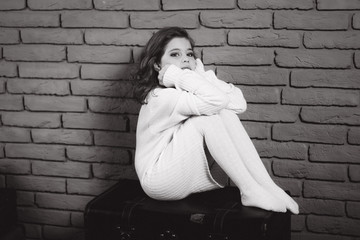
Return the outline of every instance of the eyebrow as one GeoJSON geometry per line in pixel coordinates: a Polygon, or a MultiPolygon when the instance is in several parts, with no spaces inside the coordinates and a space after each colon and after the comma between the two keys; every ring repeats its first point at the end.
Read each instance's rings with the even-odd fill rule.
{"type": "MultiPolygon", "coordinates": [[[[177,50],[176,51],[181,49],[177,48],[174,48],[174,49],[169,50],[169,52],[173,51],[177,50]]],[[[193,49],[192,48],[188,48],[187,51],[190,51],[188,50],[193,51],[193,49]]]]}

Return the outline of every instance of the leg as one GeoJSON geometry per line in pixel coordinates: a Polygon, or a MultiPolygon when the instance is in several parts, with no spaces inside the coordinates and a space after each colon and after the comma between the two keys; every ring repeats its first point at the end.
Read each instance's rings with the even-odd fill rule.
{"type": "Polygon", "coordinates": [[[272,194],[281,199],[286,203],[288,209],[295,214],[299,214],[299,208],[296,202],[289,196],[279,187],[277,186],[271,178],[261,160],[251,140],[236,114],[226,110],[223,110],[220,114],[228,133],[235,144],[237,150],[239,154],[242,158],[247,168],[250,173],[260,185],[269,190],[272,194]]]}
{"type": "Polygon", "coordinates": [[[243,205],[258,207],[263,209],[281,212],[287,211],[284,203],[275,197],[257,183],[248,170],[244,163],[242,158],[239,154],[223,123],[223,121],[219,115],[213,115],[211,116],[205,116],[193,117],[187,120],[191,122],[195,127],[204,137],[207,146],[211,154],[220,166],[232,180],[241,191],[241,198],[243,205]]]}

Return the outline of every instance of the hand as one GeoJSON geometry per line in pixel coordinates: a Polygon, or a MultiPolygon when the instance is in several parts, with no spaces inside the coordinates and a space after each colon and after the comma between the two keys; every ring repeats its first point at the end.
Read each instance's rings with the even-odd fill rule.
{"type": "Polygon", "coordinates": [[[164,86],[163,79],[164,75],[166,71],[169,67],[170,65],[168,64],[166,65],[162,68],[161,69],[159,72],[158,76],[159,84],[162,86],[164,86]]]}
{"type": "Polygon", "coordinates": [[[196,67],[194,71],[200,74],[201,74],[205,73],[204,66],[202,62],[198,57],[196,60],[196,67]]]}

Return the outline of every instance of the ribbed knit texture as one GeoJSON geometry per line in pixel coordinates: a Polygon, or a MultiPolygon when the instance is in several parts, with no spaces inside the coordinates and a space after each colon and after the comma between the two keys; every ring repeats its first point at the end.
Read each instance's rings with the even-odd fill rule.
{"type": "Polygon", "coordinates": [[[188,118],[195,116],[216,114],[223,109],[233,106],[231,110],[239,114],[246,110],[246,102],[240,89],[225,83],[229,91],[224,91],[219,88],[204,75],[193,71],[183,70],[171,65],[164,75],[164,84],[167,88],[158,88],[148,95],[147,104],[143,105],[140,111],[137,130],[137,136],[135,160],[135,167],[141,183],[145,191],[151,196],[158,199],[180,199],[194,192],[209,190],[220,186],[210,175],[208,164],[204,150],[203,136],[192,134],[196,131],[191,124],[185,124],[188,118]],[[230,99],[238,99],[232,103],[230,99]],[[167,155],[160,155],[166,151],[167,155]]]}

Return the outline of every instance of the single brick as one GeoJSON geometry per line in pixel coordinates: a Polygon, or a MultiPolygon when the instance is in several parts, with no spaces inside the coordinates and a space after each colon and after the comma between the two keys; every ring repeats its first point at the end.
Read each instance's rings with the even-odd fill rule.
{"type": "Polygon", "coordinates": [[[21,36],[23,43],[40,43],[61,44],[82,44],[83,42],[83,34],[82,30],[76,29],[22,29],[21,32],[21,36]]]}
{"type": "Polygon", "coordinates": [[[353,15],[352,24],[354,29],[360,29],[360,13],[356,13],[353,15]]]}
{"type": "Polygon", "coordinates": [[[348,14],[340,12],[328,12],[306,11],[277,11],[274,15],[274,29],[281,29],[316,30],[346,30],[348,27],[348,14]]]}
{"type": "Polygon", "coordinates": [[[318,180],[323,180],[338,181],[343,182],[347,180],[347,166],[340,166],[337,164],[328,164],[320,163],[320,164],[304,162],[294,161],[273,161],[273,171],[276,176],[292,178],[300,178],[318,180]]]}
{"type": "Polygon", "coordinates": [[[103,45],[137,45],[144,46],[151,37],[153,32],[149,30],[140,30],[126,29],[122,30],[92,29],[86,29],[85,34],[85,39],[86,43],[90,44],[103,45]]]}
{"type": "Polygon", "coordinates": [[[329,70],[293,70],[291,73],[291,86],[300,87],[315,87],[338,88],[350,88],[348,89],[360,88],[360,83],[358,80],[360,77],[360,72],[353,70],[329,70]]]}
{"type": "Polygon", "coordinates": [[[71,224],[72,226],[84,228],[84,213],[82,212],[72,212],[71,215],[71,224]]]}
{"type": "Polygon", "coordinates": [[[272,131],[273,137],[274,140],[285,141],[310,142],[319,143],[323,143],[344,144],[346,141],[347,128],[340,126],[322,125],[300,124],[274,124],[272,131]]]}
{"type": "Polygon", "coordinates": [[[66,179],[62,178],[47,177],[35,176],[9,176],[11,175],[7,176],[7,182],[9,187],[15,188],[21,190],[38,191],[57,192],[61,193],[65,193],[66,179]]]}
{"type": "Polygon", "coordinates": [[[118,115],[111,115],[87,113],[83,114],[79,113],[64,113],[62,119],[64,128],[90,129],[107,130],[112,130],[125,131],[127,128],[127,121],[124,116],[118,115]]]}
{"type": "Polygon", "coordinates": [[[0,142],[0,158],[4,158],[4,144],[1,144],[0,142]]]}
{"type": "Polygon", "coordinates": [[[266,104],[255,104],[253,105],[249,105],[247,108],[246,112],[240,115],[240,119],[245,120],[252,120],[266,122],[295,122],[298,118],[299,113],[300,109],[298,107],[290,106],[286,106],[266,104]]]}
{"type": "Polygon", "coordinates": [[[17,212],[19,216],[19,220],[25,222],[44,224],[49,224],[66,226],[69,225],[70,221],[70,213],[68,212],[63,211],[53,210],[34,208],[19,208],[17,212]]]}
{"type": "Polygon", "coordinates": [[[264,141],[253,141],[260,156],[261,157],[267,157],[265,158],[273,157],[277,158],[286,159],[303,160],[307,158],[308,147],[307,145],[302,143],[286,142],[264,141]]]}
{"type": "Polygon", "coordinates": [[[61,15],[62,23],[62,27],[73,27],[90,28],[94,27],[113,28],[127,28],[129,25],[128,15],[126,13],[116,12],[86,11],[72,11],[70,12],[66,12],[61,15]]]}
{"type": "Polygon", "coordinates": [[[359,147],[355,146],[344,145],[340,146],[324,145],[312,145],[310,146],[309,155],[310,161],[323,162],[346,163],[359,163],[359,159],[358,157],[360,153],[360,151],[359,147]]]}
{"type": "Polygon", "coordinates": [[[18,45],[14,46],[5,46],[3,54],[5,59],[11,61],[49,61],[57,62],[62,61],[66,59],[66,51],[64,46],[41,45],[18,45]]]}
{"type": "Polygon", "coordinates": [[[71,0],[28,0],[28,7],[33,10],[49,10],[74,9],[91,9],[92,7],[92,1],[90,0],[79,0],[75,1],[71,0]]]}
{"type": "Polygon", "coordinates": [[[351,52],[346,52],[338,50],[331,51],[319,50],[284,50],[276,50],[276,54],[275,59],[276,64],[281,67],[291,67],[314,68],[335,68],[342,69],[351,68],[352,56],[351,52]]]}
{"type": "Polygon", "coordinates": [[[159,0],[94,0],[94,4],[96,9],[107,10],[148,10],[146,11],[153,10],[158,10],[160,9],[160,5],[159,0]]]}
{"type": "Polygon", "coordinates": [[[317,123],[328,124],[328,123],[333,124],[360,125],[360,109],[358,108],[335,107],[328,108],[314,107],[303,107],[301,111],[301,118],[303,122],[317,123]]]}
{"type": "Polygon", "coordinates": [[[18,44],[20,40],[19,35],[19,31],[16,29],[12,29],[0,28],[0,44],[18,44]]]}
{"type": "Polygon", "coordinates": [[[94,133],[95,145],[102,146],[127,147],[125,148],[135,148],[135,140],[136,138],[135,133],[123,133],[109,132],[105,132],[95,131],[94,133]]]}
{"type": "Polygon", "coordinates": [[[29,160],[8,159],[7,159],[1,159],[0,169],[0,173],[5,174],[29,174],[31,173],[30,162],[29,160]]]}
{"type": "Polygon", "coordinates": [[[56,129],[33,129],[32,132],[32,137],[34,142],[37,143],[52,143],[71,144],[75,144],[90,145],[92,142],[92,137],[90,131],[82,130],[72,130],[60,129],[62,130],[56,129]]]}
{"type": "Polygon", "coordinates": [[[138,117],[137,115],[129,115],[128,118],[129,119],[130,131],[131,131],[135,132],[137,127],[138,117]]]}
{"type": "Polygon", "coordinates": [[[332,200],[316,199],[315,199],[300,198],[296,200],[299,205],[301,213],[309,215],[310,214],[320,215],[335,216],[345,216],[345,202],[332,200]]]}
{"type": "Polygon", "coordinates": [[[291,234],[292,240],[304,240],[302,239],[311,240],[325,240],[323,239],[330,240],[354,240],[354,237],[341,235],[335,235],[316,233],[299,232],[297,233],[293,233],[291,234]]]}
{"type": "Polygon", "coordinates": [[[65,147],[63,146],[50,145],[30,144],[6,144],[5,149],[6,155],[7,157],[16,158],[25,158],[36,159],[56,161],[65,161],[65,147]]]}
{"type": "Polygon", "coordinates": [[[65,97],[45,96],[25,96],[25,105],[26,109],[33,111],[52,111],[75,112],[82,112],[86,111],[86,103],[85,99],[78,97],[73,97],[69,96],[65,97]]]}
{"type": "Polygon", "coordinates": [[[241,86],[240,88],[242,91],[247,102],[248,103],[267,103],[265,104],[274,103],[279,103],[281,98],[280,96],[281,92],[280,89],[272,87],[258,87],[260,86],[255,87],[241,86]]]}
{"type": "Polygon", "coordinates": [[[333,182],[313,181],[304,181],[304,197],[314,198],[329,199],[339,200],[360,201],[360,184],[354,183],[337,183],[333,182]]]}
{"type": "Polygon", "coordinates": [[[271,128],[270,124],[265,123],[251,122],[242,122],[243,125],[251,139],[260,139],[258,140],[265,139],[270,139],[271,133],[271,128]]]}
{"type": "Polygon", "coordinates": [[[237,11],[214,11],[216,12],[208,11],[204,11],[206,12],[201,12],[200,17],[201,24],[207,27],[216,28],[264,28],[262,29],[270,28],[272,24],[272,13],[268,12],[258,11],[248,11],[250,12],[242,11],[243,12],[237,11]]]}
{"type": "Polygon", "coordinates": [[[17,65],[14,63],[7,62],[3,61],[0,61],[0,77],[16,77],[17,75],[17,65]]]}
{"type": "Polygon", "coordinates": [[[78,239],[84,239],[84,232],[85,232],[83,228],[78,228],[71,226],[72,227],[66,226],[63,227],[59,226],[44,225],[43,232],[45,238],[48,239],[60,239],[58,238],[65,239],[69,239],[73,238],[78,239]]]}
{"type": "Polygon", "coordinates": [[[360,129],[358,128],[351,128],[349,132],[348,139],[349,143],[351,144],[355,144],[360,145],[360,129]]]}
{"type": "Polygon", "coordinates": [[[0,79],[0,93],[4,93],[5,91],[5,79],[0,79]]]}
{"type": "Polygon", "coordinates": [[[25,230],[26,234],[27,237],[36,238],[42,238],[42,228],[43,226],[39,224],[34,224],[24,223],[25,230]]]}
{"type": "Polygon", "coordinates": [[[60,26],[59,15],[58,13],[54,13],[36,12],[37,11],[29,12],[30,11],[24,12],[20,11],[18,12],[3,12],[0,16],[0,26],[9,27],[58,27],[60,26]]]}
{"type": "Polygon", "coordinates": [[[98,147],[90,146],[92,147],[78,146],[67,146],[67,154],[68,158],[76,161],[89,162],[98,162],[115,163],[123,165],[126,165],[130,163],[130,156],[128,151],[122,149],[110,147],[98,147]]]}
{"type": "Polygon", "coordinates": [[[94,195],[98,195],[108,189],[118,181],[110,180],[102,180],[96,179],[92,178],[94,179],[67,179],[67,193],[70,194],[75,194],[94,195]]]}
{"type": "Polygon", "coordinates": [[[358,202],[347,202],[347,204],[346,209],[349,216],[355,218],[360,219],[360,203],[358,202]]]}
{"type": "Polygon", "coordinates": [[[76,64],[58,63],[22,63],[20,64],[19,65],[19,73],[20,77],[25,78],[48,78],[67,79],[71,79],[79,77],[79,66],[75,65],[76,64]]]}
{"type": "Polygon", "coordinates": [[[24,108],[23,104],[23,100],[22,96],[13,95],[1,94],[0,97],[0,110],[23,110],[24,108]]]}
{"type": "Polygon", "coordinates": [[[360,182],[360,166],[356,165],[350,165],[349,168],[349,177],[351,181],[356,182],[360,182]]]}
{"type": "Polygon", "coordinates": [[[280,85],[287,85],[289,81],[289,77],[290,73],[287,69],[280,69],[265,67],[238,67],[218,66],[217,69],[217,77],[223,80],[234,84],[259,85],[273,86],[280,85]]]}
{"type": "Polygon", "coordinates": [[[163,10],[188,10],[209,9],[233,9],[237,6],[236,5],[234,0],[225,0],[221,1],[213,0],[204,0],[206,1],[198,0],[187,0],[179,2],[180,1],[174,0],[163,0],[162,3],[163,10]]]}
{"type": "Polygon", "coordinates": [[[204,64],[213,64],[234,65],[272,65],[274,56],[273,50],[269,49],[249,48],[241,48],[227,47],[225,48],[207,48],[203,50],[203,56],[204,64]]]}
{"type": "Polygon", "coordinates": [[[83,64],[81,68],[81,78],[84,79],[97,79],[112,80],[127,79],[129,78],[129,74],[130,66],[128,65],[113,65],[103,64],[99,65],[93,64],[83,64]]]}
{"type": "Polygon", "coordinates": [[[137,179],[137,176],[135,170],[132,166],[126,166],[110,164],[98,163],[94,163],[93,166],[94,177],[101,179],[110,179],[114,180],[125,179],[137,179]]]}
{"type": "Polygon", "coordinates": [[[24,9],[26,7],[26,3],[25,0],[2,0],[0,3],[0,10],[17,10],[24,9]]]}
{"type": "Polygon", "coordinates": [[[240,9],[299,9],[306,10],[313,9],[313,1],[311,0],[305,0],[300,2],[296,0],[244,0],[238,0],[238,5],[240,9]]]}
{"type": "Polygon", "coordinates": [[[323,233],[338,234],[352,235],[356,236],[360,236],[360,228],[358,227],[360,224],[360,220],[351,219],[343,217],[339,217],[319,216],[312,215],[307,217],[307,226],[310,231],[323,233]]]}
{"type": "Polygon", "coordinates": [[[22,191],[18,191],[16,192],[17,198],[17,202],[18,206],[35,206],[35,194],[32,192],[22,191]]]}
{"type": "Polygon", "coordinates": [[[10,93],[14,93],[35,94],[46,94],[57,95],[61,96],[70,94],[70,91],[68,82],[61,80],[46,80],[24,79],[12,79],[8,81],[7,82],[7,88],[10,93]]]}
{"type": "Polygon", "coordinates": [[[103,46],[68,46],[68,62],[76,62],[97,63],[129,63],[131,59],[131,50],[127,47],[103,46]]]}
{"type": "Polygon", "coordinates": [[[133,84],[129,82],[125,81],[93,81],[95,80],[87,81],[84,80],[80,81],[75,81],[71,82],[72,95],[98,96],[113,97],[132,97],[133,84]]]}
{"type": "Polygon", "coordinates": [[[304,215],[293,215],[291,218],[291,231],[292,231],[291,235],[291,239],[295,240],[296,238],[294,236],[294,232],[301,232],[306,229],[306,216],[304,215]]]}
{"type": "Polygon", "coordinates": [[[359,10],[360,8],[360,2],[356,0],[318,0],[317,3],[317,9],[322,10],[359,10]]]}
{"type": "Polygon", "coordinates": [[[29,129],[20,128],[12,127],[7,127],[3,126],[1,127],[0,128],[0,142],[31,142],[30,134],[29,129]]]}
{"type": "Polygon", "coordinates": [[[360,33],[354,32],[345,32],[341,34],[337,32],[307,32],[304,36],[304,43],[305,47],[310,48],[315,48],[338,49],[345,49],[360,48],[360,33]]]}
{"type": "Polygon", "coordinates": [[[90,98],[89,101],[89,109],[94,112],[97,113],[120,113],[137,114],[139,113],[141,105],[136,101],[132,99],[121,99],[101,98],[90,98]]]}
{"type": "Polygon", "coordinates": [[[303,89],[292,89],[288,88],[283,90],[282,95],[282,103],[286,104],[297,105],[307,105],[330,106],[358,106],[359,100],[359,94],[357,91],[353,90],[329,89],[317,89],[313,88],[303,89]]]}
{"type": "Polygon", "coordinates": [[[193,39],[195,43],[196,46],[220,46],[225,45],[226,41],[226,33],[224,30],[220,29],[214,29],[210,30],[206,29],[195,29],[197,30],[192,30],[188,31],[190,35],[193,39]]]}
{"type": "Polygon", "coordinates": [[[262,47],[266,46],[267,47],[289,47],[296,48],[300,46],[301,42],[301,37],[299,33],[295,32],[287,31],[265,30],[248,30],[244,29],[242,30],[230,30],[228,37],[228,41],[230,45],[249,46],[262,47]]]}
{"type": "Polygon", "coordinates": [[[181,26],[184,28],[197,28],[199,24],[198,15],[194,13],[186,12],[173,13],[159,12],[144,12],[140,13],[131,13],[130,18],[131,27],[141,29],[170,27],[171,26],[181,26]]]}
{"type": "Polygon", "coordinates": [[[354,60],[356,68],[360,68],[360,55],[357,51],[355,54],[354,60]]]}
{"type": "Polygon", "coordinates": [[[32,164],[32,173],[35,175],[49,176],[68,177],[85,178],[89,178],[91,175],[90,166],[89,164],[73,162],[67,161],[69,162],[53,162],[37,161],[33,161],[32,164]]]}

